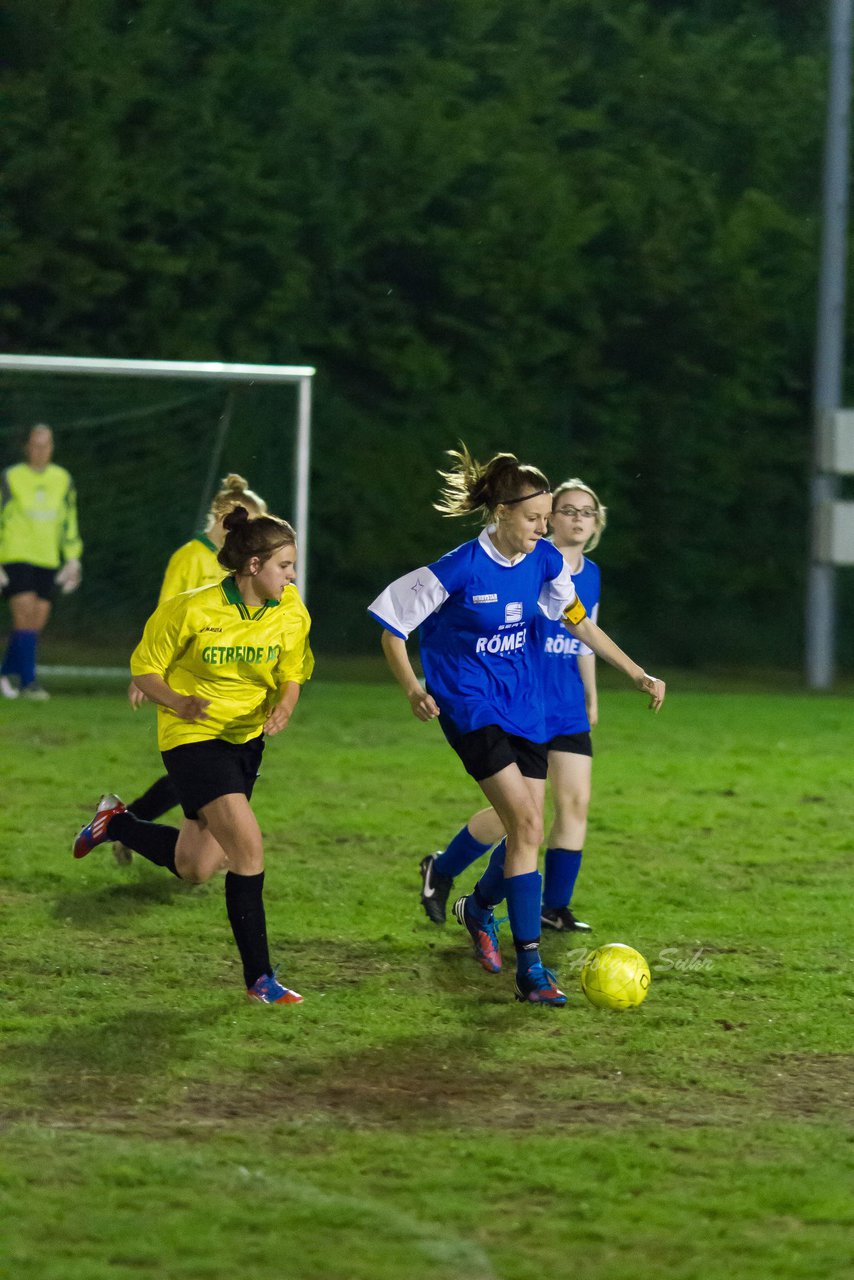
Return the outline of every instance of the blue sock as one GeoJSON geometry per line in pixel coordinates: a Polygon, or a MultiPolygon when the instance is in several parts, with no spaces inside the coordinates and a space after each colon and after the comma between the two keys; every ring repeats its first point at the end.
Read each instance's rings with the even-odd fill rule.
{"type": "Polygon", "coordinates": [[[542,887],[542,876],[536,871],[504,879],[510,925],[517,953],[517,965],[519,973],[525,973],[533,964],[540,963],[538,947],[541,929],[540,918],[542,887]]]}
{"type": "Polygon", "coordinates": [[[549,908],[561,908],[569,906],[582,861],[582,851],[567,850],[560,848],[547,848],[545,858],[545,875],[543,899],[543,906],[549,908]]]}
{"type": "Polygon", "coordinates": [[[527,974],[534,965],[542,963],[538,943],[534,942],[524,947],[516,947],[517,969],[517,974],[527,974]]]}
{"type": "Polygon", "coordinates": [[[504,868],[506,851],[506,836],[496,845],[491,854],[487,868],[475,886],[473,898],[479,907],[488,912],[491,908],[504,900],[505,890],[504,868]]]}
{"type": "Polygon", "coordinates": [[[455,878],[481,857],[490,848],[490,844],[484,844],[474,838],[466,824],[455,836],[444,851],[434,861],[434,871],[455,878]]]}
{"type": "Polygon", "coordinates": [[[19,630],[18,666],[22,689],[36,681],[36,650],[38,638],[38,632],[31,630],[19,630]]]}
{"type": "Polygon", "coordinates": [[[19,661],[19,655],[20,639],[21,632],[14,630],[10,633],[6,650],[0,670],[0,675],[7,676],[20,674],[19,661]]]}

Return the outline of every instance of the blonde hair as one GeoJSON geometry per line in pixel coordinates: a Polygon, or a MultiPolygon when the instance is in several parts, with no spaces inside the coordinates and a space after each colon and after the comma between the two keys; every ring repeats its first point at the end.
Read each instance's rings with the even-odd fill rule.
{"type": "Polygon", "coordinates": [[[454,517],[481,512],[484,523],[488,523],[499,505],[513,503],[536,494],[550,492],[550,485],[544,474],[535,467],[522,463],[512,453],[499,453],[483,465],[474,459],[462,441],[459,450],[447,450],[448,456],[456,463],[448,472],[438,472],[444,482],[440,501],[432,504],[441,514],[454,517]]]}
{"type": "Polygon", "coordinates": [[[252,515],[262,515],[267,513],[267,504],[261,497],[248,488],[248,481],[237,473],[229,473],[221,482],[221,487],[212,500],[207,519],[207,530],[211,529],[216,522],[224,517],[238,506],[244,506],[252,515]]]}
{"type": "Polygon", "coordinates": [[[591,499],[596,511],[594,531],[583,547],[585,553],[593,550],[598,544],[607,523],[607,508],[602,504],[594,490],[582,480],[576,477],[563,482],[555,489],[552,499],[552,511],[556,509],[558,503],[563,495],[571,491],[580,491],[586,493],[591,499]]]}

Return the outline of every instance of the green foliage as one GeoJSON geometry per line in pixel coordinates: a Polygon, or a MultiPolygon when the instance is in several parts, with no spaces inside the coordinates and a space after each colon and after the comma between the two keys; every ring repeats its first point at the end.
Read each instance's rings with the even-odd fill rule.
{"type": "Polygon", "coordinates": [[[12,0],[3,19],[12,55],[2,79],[7,96],[2,320],[8,349],[181,358],[309,361],[319,366],[312,596],[325,646],[361,647],[371,635],[362,607],[391,576],[435,556],[466,534],[429,511],[442,451],[463,438],[480,454],[510,447],[557,478],[580,473],[600,490],[614,517],[602,549],[610,622],[625,640],[663,658],[794,661],[796,628],[779,624],[801,586],[820,157],[824,90],[822,5],[579,0],[521,5],[507,1],[300,0],[276,7],[258,0],[161,0],[31,5],[12,0]]]}
{"type": "Polygon", "coordinates": [[[638,1012],[612,1016],[587,1005],[577,985],[583,946],[553,934],[544,944],[570,998],[566,1010],[526,1009],[514,1002],[506,925],[501,931],[509,972],[489,977],[474,963],[462,929],[429,925],[418,904],[418,859],[456,831],[479,797],[434,725],[418,725],[391,684],[324,683],[323,669],[285,735],[270,741],[254,803],[265,836],[267,917],[274,957],[306,1002],[288,1010],[246,1004],[219,881],[192,889],[139,859],[120,870],[105,847],[75,864],[68,845],[103,787],[134,795],[159,771],[149,714],[131,715],[118,681],[113,696],[54,683],[50,704],[5,704],[0,739],[11,802],[0,812],[0,899],[5,913],[0,1070],[2,1273],[21,1280],[221,1277],[240,1270],[264,1280],[538,1280],[544,1275],[647,1280],[840,1280],[849,1274],[851,1209],[845,1197],[845,1118],[850,1096],[849,894],[852,803],[845,699],[679,692],[654,719],[635,693],[603,692],[590,834],[577,899],[597,942],[628,941],[649,959],[654,981],[638,1012]]]}

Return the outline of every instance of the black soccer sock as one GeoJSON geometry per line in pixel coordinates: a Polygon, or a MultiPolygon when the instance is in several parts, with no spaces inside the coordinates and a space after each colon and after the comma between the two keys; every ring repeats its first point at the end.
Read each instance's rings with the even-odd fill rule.
{"type": "Polygon", "coordinates": [[[176,868],[175,853],[179,833],[178,828],[144,821],[130,812],[126,811],[112,816],[107,827],[108,839],[117,840],[156,865],[166,868],[177,878],[181,878],[176,868]]]}
{"type": "Polygon", "coordinates": [[[242,961],[246,988],[250,988],[260,976],[272,973],[267,941],[265,912],[263,900],[264,872],[253,875],[242,875],[228,871],[225,878],[225,890],[227,914],[242,961]]]}
{"type": "Polygon", "coordinates": [[[167,812],[179,803],[178,796],[174,785],[168,774],[160,778],[140,797],[127,806],[128,812],[145,821],[152,822],[167,812]]]}

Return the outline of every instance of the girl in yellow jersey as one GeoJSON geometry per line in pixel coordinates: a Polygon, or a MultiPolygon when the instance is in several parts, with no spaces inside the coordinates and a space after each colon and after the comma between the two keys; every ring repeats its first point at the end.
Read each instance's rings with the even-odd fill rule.
{"type": "Polygon", "coordinates": [[[105,840],[118,840],[183,879],[198,883],[207,879],[226,861],[225,893],[228,918],[241,956],[248,996],[264,1003],[298,1003],[303,997],[279,983],[270,965],[263,900],[264,857],[261,833],[250,804],[266,738],[286,729],[303,684],[315,665],[308,641],[310,618],[295,588],[296,537],[289,523],[267,514],[251,518],[242,505],[225,517],[226,536],[218,561],[231,574],[220,583],[179,595],[161,604],[149,620],[130,662],[135,683],[145,697],[158,704],[158,742],[167,771],[177,790],[185,817],[181,830],[139,820],[113,794],[103,797],[91,822],[78,834],[72,850],[79,859],[105,840]]]}
{"type": "MultiPolygon", "coordinates": [[[[246,507],[250,515],[265,514],[268,507],[261,497],[248,488],[248,482],[240,474],[230,473],[224,479],[210,506],[205,529],[175,551],[167,564],[158,600],[159,604],[183,592],[222,581],[226,572],[217,557],[225,539],[224,518],[239,505],[246,507]]],[[[147,821],[154,821],[178,804],[178,795],[168,775],[163,775],[127,807],[130,812],[147,821]]],[[[118,865],[128,865],[133,854],[123,843],[117,841],[112,848],[118,865]]],[[[134,711],[146,700],[132,680],[127,693],[134,711]]]]}

